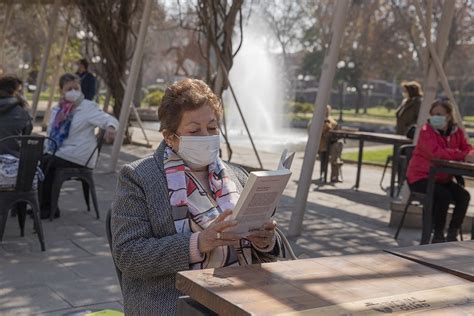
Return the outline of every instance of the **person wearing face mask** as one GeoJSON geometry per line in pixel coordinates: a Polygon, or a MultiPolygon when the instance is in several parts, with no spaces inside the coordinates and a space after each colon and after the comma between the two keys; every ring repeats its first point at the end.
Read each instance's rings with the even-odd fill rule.
{"type": "MultiPolygon", "coordinates": [[[[77,75],[66,73],[60,77],[59,83],[61,98],[58,105],[53,108],[47,130],[48,136],[55,140],[57,147],[55,155],[51,155],[55,147],[52,142],[47,142],[47,154],[42,161],[43,168],[46,172],[44,181],[42,185],[40,202],[41,206],[41,218],[49,218],[51,202],[51,188],[57,168],[82,167],[94,168],[97,157],[97,152],[90,160],[88,165],[86,166],[87,161],[94,150],[96,146],[97,142],[94,130],[98,127],[106,130],[104,137],[105,141],[109,143],[114,140],[118,122],[115,118],[102,111],[96,103],[85,99],[81,91],[80,83],[80,79],[77,75]]],[[[59,217],[59,212],[54,216],[59,217]]]]}
{"type": "Polygon", "coordinates": [[[226,230],[236,225],[230,218],[247,178],[247,174],[239,168],[223,162],[219,157],[219,123],[222,113],[222,107],[218,98],[202,80],[186,79],[175,83],[167,88],[158,111],[160,127],[164,140],[153,155],[124,166],[120,172],[116,194],[112,207],[111,229],[112,233],[112,251],[115,262],[122,273],[122,280],[125,314],[144,315],[175,315],[178,296],[183,295],[175,289],[175,278],[178,271],[193,269],[215,268],[252,262],[252,250],[272,257],[279,254],[279,242],[275,234],[276,222],[271,221],[244,238],[226,230]]]}
{"type": "MultiPolygon", "coordinates": [[[[30,135],[33,128],[32,120],[27,110],[26,111],[27,104],[21,93],[23,84],[21,80],[14,76],[5,76],[0,78],[0,139],[10,136],[30,135]]],[[[0,155],[7,154],[17,157],[19,156],[19,150],[18,143],[13,140],[9,142],[2,142],[0,145],[0,155]]]]}
{"type": "MultiPolygon", "coordinates": [[[[423,193],[427,192],[428,178],[432,159],[439,159],[463,161],[472,148],[465,136],[464,131],[456,125],[454,118],[454,109],[452,104],[449,100],[441,99],[435,101],[431,106],[429,120],[421,129],[418,141],[411,158],[407,171],[407,181],[411,191],[423,193]]],[[[434,193],[433,214],[434,233],[432,243],[436,243],[448,241],[457,241],[457,235],[464,219],[470,200],[470,194],[460,185],[454,182],[452,175],[438,173],[436,176],[436,181],[434,193]],[[455,205],[452,218],[449,224],[447,236],[445,236],[445,228],[448,209],[451,202],[455,205]]]]}
{"type": "Polygon", "coordinates": [[[400,106],[396,110],[396,134],[406,136],[413,139],[417,121],[422,99],[423,93],[421,86],[418,82],[414,81],[408,82],[402,82],[403,92],[404,98],[400,106]]]}

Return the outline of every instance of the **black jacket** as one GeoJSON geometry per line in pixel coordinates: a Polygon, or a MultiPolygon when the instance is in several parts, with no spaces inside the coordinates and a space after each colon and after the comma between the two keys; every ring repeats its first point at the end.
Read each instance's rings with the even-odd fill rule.
{"type": "Polygon", "coordinates": [[[93,101],[94,98],[96,94],[96,79],[93,74],[87,71],[81,74],[77,73],[81,80],[81,88],[82,92],[84,95],[85,99],[93,101]]]}
{"type": "MultiPolygon", "coordinates": [[[[32,120],[29,113],[22,107],[23,101],[15,97],[0,97],[0,139],[10,136],[25,135],[31,134],[32,128],[32,120]]],[[[18,156],[19,147],[15,141],[10,141],[6,142],[0,142],[0,154],[10,154],[18,156]]]]}

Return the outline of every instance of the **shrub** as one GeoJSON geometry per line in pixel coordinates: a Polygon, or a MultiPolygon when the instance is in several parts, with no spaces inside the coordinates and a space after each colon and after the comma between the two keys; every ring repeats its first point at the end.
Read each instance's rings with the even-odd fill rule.
{"type": "Polygon", "coordinates": [[[289,102],[288,105],[288,110],[294,113],[305,113],[303,114],[312,113],[313,111],[313,104],[306,102],[299,102],[295,101],[293,102],[289,102]]]}
{"type": "Polygon", "coordinates": [[[391,99],[387,99],[383,102],[383,106],[389,111],[397,108],[398,105],[395,100],[394,100],[390,98],[391,99]]]}
{"type": "Polygon", "coordinates": [[[145,96],[144,102],[150,107],[157,107],[160,105],[164,92],[159,90],[157,90],[155,91],[150,93],[145,96]]]}

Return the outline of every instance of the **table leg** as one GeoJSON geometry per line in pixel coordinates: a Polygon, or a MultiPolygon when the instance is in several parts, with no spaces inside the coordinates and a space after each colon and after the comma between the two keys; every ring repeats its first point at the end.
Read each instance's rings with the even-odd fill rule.
{"type": "Polygon", "coordinates": [[[399,147],[398,145],[394,145],[393,148],[393,155],[391,171],[390,193],[390,197],[394,197],[395,185],[395,178],[398,172],[399,152],[399,147]]]}
{"type": "Polygon", "coordinates": [[[432,229],[432,214],[434,194],[435,182],[435,176],[437,172],[436,167],[431,167],[428,179],[428,183],[425,201],[422,213],[423,218],[422,233],[420,244],[428,244],[430,241],[432,229]]]}
{"type": "Polygon", "coordinates": [[[330,138],[327,143],[326,148],[326,156],[324,164],[324,184],[327,184],[327,178],[328,170],[329,158],[330,148],[331,138],[330,138]]]}
{"type": "Polygon", "coordinates": [[[361,170],[362,164],[363,150],[364,144],[364,140],[360,139],[359,142],[359,150],[358,157],[357,172],[356,183],[354,187],[352,188],[359,189],[361,170]]]}

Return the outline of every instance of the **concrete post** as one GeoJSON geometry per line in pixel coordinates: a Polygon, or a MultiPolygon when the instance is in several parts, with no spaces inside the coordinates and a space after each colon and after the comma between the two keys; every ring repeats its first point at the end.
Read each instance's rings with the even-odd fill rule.
{"type": "Polygon", "coordinates": [[[122,101],[120,116],[119,121],[119,126],[116,138],[114,142],[111,156],[111,160],[109,168],[109,172],[114,172],[117,165],[120,149],[122,145],[129,118],[131,107],[133,103],[132,101],[135,90],[143,54],[143,49],[151,12],[152,8],[153,0],[146,0],[141,21],[139,33],[137,42],[133,56],[130,72],[127,80],[127,84],[123,100],[122,101]]]}
{"type": "Polygon", "coordinates": [[[313,170],[316,157],[320,142],[325,116],[326,106],[329,99],[339,53],[339,49],[343,38],[347,12],[349,7],[349,0],[337,0],[332,27],[332,37],[329,52],[325,57],[319,84],[317,96],[307,143],[306,145],[304,159],[303,163],[296,195],[296,203],[294,212],[292,213],[289,230],[289,236],[297,236],[301,234],[308,193],[309,188],[311,184],[313,170]]]}
{"type": "Polygon", "coordinates": [[[36,85],[36,89],[33,97],[32,110],[32,117],[34,123],[36,117],[38,105],[42,88],[46,75],[46,71],[51,47],[54,40],[55,33],[57,26],[59,11],[60,0],[55,0],[52,11],[50,16],[51,18],[49,26],[48,35],[48,40],[45,47],[42,58],[40,71],[37,78],[36,85]]]}

